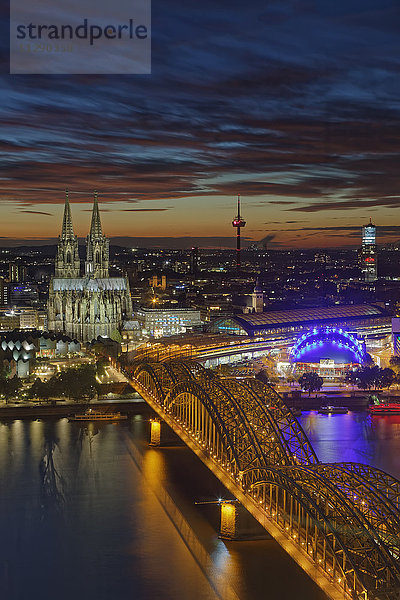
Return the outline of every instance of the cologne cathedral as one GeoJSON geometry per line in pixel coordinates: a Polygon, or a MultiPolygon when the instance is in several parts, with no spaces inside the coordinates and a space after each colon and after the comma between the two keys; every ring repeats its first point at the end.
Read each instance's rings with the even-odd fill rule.
{"type": "Polygon", "coordinates": [[[81,274],[81,266],[78,247],[78,238],[74,235],[69,200],[67,191],[66,195],[62,231],[59,237],[55,265],[55,273],[50,282],[48,306],[48,331],[60,332],[81,342],[90,342],[99,336],[114,337],[121,329],[125,319],[131,319],[132,304],[127,277],[109,277],[109,240],[103,235],[98,205],[97,195],[95,191],[90,231],[86,239],[86,259],[84,265],[84,274],[81,274]]]}

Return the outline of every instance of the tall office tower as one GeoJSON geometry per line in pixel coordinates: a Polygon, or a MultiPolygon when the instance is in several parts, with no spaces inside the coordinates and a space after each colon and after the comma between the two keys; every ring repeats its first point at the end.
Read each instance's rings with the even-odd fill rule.
{"type": "Polygon", "coordinates": [[[198,247],[192,247],[191,251],[190,264],[190,271],[192,275],[197,275],[198,273],[199,252],[199,251],[198,247]]]}
{"type": "Polygon", "coordinates": [[[240,210],[240,195],[238,195],[237,204],[237,211],[238,209],[237,215],[232,222],[232,226],[236,229],[236,266],[239,270],[241,266],[241,255],[240,257],[241,249],[241,241],[240,232],[241,228],[246,225],[246,221],[241,217],[240,210]]]}
{"type": "Polygon", "coordinates": [[[359,251],[359,256],[360,266],[364,280],[367,282],[374,282],[377,278],[377,256],[376,233],[376,227],[370,219],[370,223],[362,227],[362,245],[359,251]]]}

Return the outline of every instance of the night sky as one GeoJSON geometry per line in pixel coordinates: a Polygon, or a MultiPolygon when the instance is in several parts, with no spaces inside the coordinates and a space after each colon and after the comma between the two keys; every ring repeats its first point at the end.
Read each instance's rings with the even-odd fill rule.
{"type": "Polygon", "coordinates": [[[89,226],[92,191],[98,189],[104,230],[116,242],[144,246],[187,247],[194,243],[202,247],[232,246],[236,193],[241,193],[246,227],[243,233],[250,242],[268,237],[271,248],[357,246],[360,241],[360,228],[371,217],[379,229],[379,244],[400,240],[400,5],[398,0],[234,1],[155,0],[152,5],[152,75],[116,76],[8,76],[8,64],[3,63],[0,109],[1,129],[0,243],[9,244],[14,240],[52,240],[60,231],[65,187],[69,187],[75,228],[78,235],[85,236],[89,226]]]}

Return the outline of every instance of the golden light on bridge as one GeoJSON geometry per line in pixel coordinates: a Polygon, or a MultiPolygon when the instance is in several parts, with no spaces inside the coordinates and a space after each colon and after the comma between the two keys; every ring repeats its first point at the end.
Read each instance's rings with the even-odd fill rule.
{"type": "Polygon", "coordinates": [[[151,422],[150,441],[150,445],[152,445],[156,446],[160,445],[161,435],[161,422],[155,419],[152,419],[151,422]]]}
{"type": "Polygon", "coordinates": [[[224,539],[235,539],[236,535],[236,526],[237,512],[235,504],[231,501],[224,501],[222,500],[220,504],[221,509],[220,514],[221,523],[220,528],[220,537],[224,539]]]}
{"type": "Polygon", "coordinates": [[[251,533],[252,524],[245,521],[250,515],[282,546],[325,592],[331,600],[349,600],[353,597],[395,600],[395,596],[385,595],[387,589],[400,589],[400,567],[385,550],[399,534],[400,482],[377,468],[355,463],[326,464],[319,462],[305,434],[278,394],[257,380],[236,381],[209,377],[208,371],[198,363],[187,360],[181,361],[141,361],[136,364],[130,375],[131,382],[161,419],[151,421],[151,445],[160,444],[161,421],[166,423],[196,454],[221,481],[238,502],[220,499],[221,538],[238,539],[251,533]],[[340,527],[344,518],[349,527],[340,527]],[[352,548],[360,548],[360,553],[351,552],[352,548]]]}

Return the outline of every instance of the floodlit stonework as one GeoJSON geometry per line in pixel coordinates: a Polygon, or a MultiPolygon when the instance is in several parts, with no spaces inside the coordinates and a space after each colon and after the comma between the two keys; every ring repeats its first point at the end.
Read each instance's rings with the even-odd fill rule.
{"type": "Polygon", "coordinates": [[[96,192],[95,194],[90,232],[86,240],[85,276],[81,276],[77,237],[74,235],[68,194],[66,194],[62,231],[59,237],[55,268],[55,275],[50,282],[48,306],[48,331],[61,332],[82,342],[91,341],[99,336],[112,337],[122,329],[124,319],[131,319],[132,307],[128,279],[124,277],[109,277],[109,240],[103,235],[96,192]]]}

